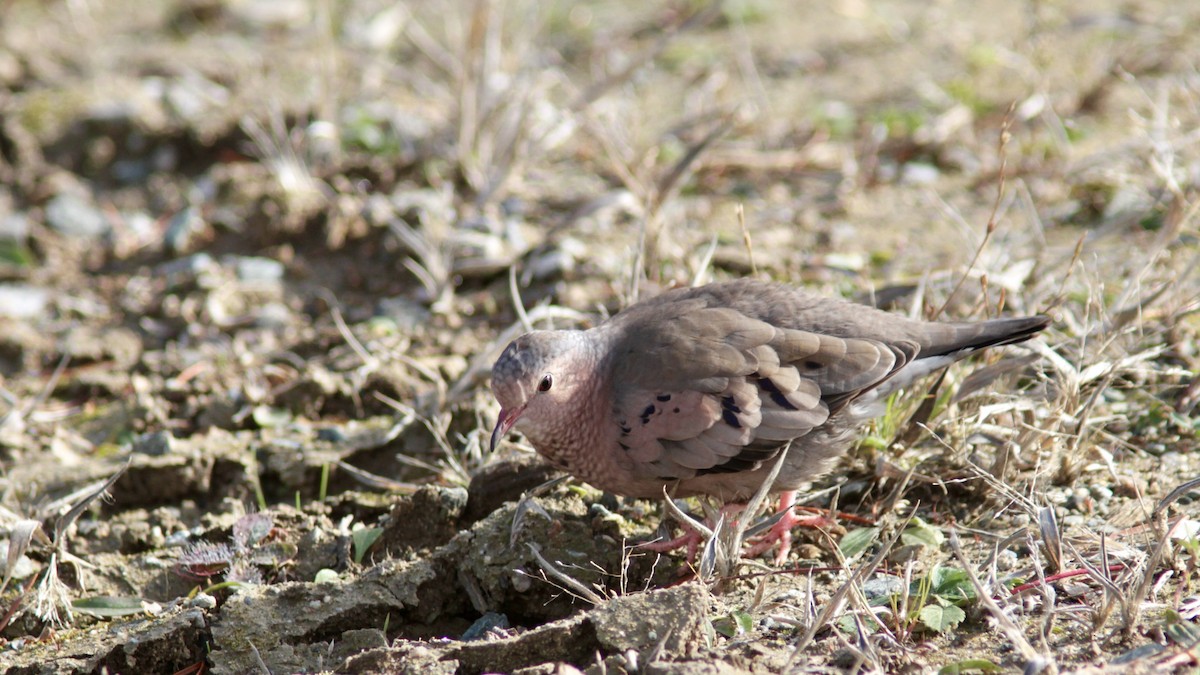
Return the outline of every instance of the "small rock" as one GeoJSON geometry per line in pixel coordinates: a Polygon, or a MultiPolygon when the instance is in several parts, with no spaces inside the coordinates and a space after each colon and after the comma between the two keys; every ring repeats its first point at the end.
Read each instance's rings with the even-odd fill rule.
{"type": "Polygon", "coordinates": [[[590,619],[595,628],[598,641],[603,647],[615,652],[630,650],[646,651],[660,647],[673,654],[688,655],[704,642],[705,631],[708,627],[708,592],[698,584],[685,585],[616,598],[591,610],[590,619]]]}
{"type": "Polygon", "coordinates": [[[201,235],[209,230],[208,224],[201,215],[199,209],[193,206],[189,206],[178,212],[170,221],[167,227],[165,238],[166,245],[169,250],[176,253],[189,251],[193,247],[201,235]]]}
{"type": "Polygon", "coordinates": [[[0,285],[0,316],[18,319],[29,319],[41,316],[45,313],[51,295],[47,289],[21,284],[12,284],[10,285],[0,285]]]}
{"type": "Polygon", "coordinates": [[[120,219],[119,236],[128,242],[128,246],[135,249],[144,246],[158,243],[160,236],[156,220],[146,212],[140,211],[122,212],[120,219]]]}
{"type": "Polygon", "coordinates": [[[275,302],[266,303],[254,313],[254,324],[259,327],[273,329],[282,329],[294,323],[292,311],[283,303],[275,302]]]}
{"type": "Polygon", "coordinates": [[[196,597],[187,602],[187,607],[197,607],[201,609],[216,609],[217,605],[217,599],[205,593],[197,593],[196,597]]]}
{"type": "Polygon", "coordinates": [[[169,286],[173,288],[195,283],[201,286],[209,286],[201,280],[217,275],[221,268],[209,254],[201,252],[186,257],[164,263],[157,268],[156,274],[166,277],[169,286]]]}
{"type": "Polygon", "coordinates": [[[29,230],[29,219],[22,213],[10,213],[0,219],[0,240],[6,240],[22,242],[27,238],[29,230]]]}
{"type": "Polygon", "coordinates": [[[871,578],[862,584],[862,591],[864,595],[868,600],[895,595],[903,591],[904,581],[898,577],[886,575],[882,575],[871,578]]]}
{"type": "Polygon", "coordinates": [[[495,612],[487,612],[472,624],[462,635],[461,639],[465,641],[477,640],[485,638],[495,630],[503,630],[509,628],[510,624],[506,615],[495,612]]]}
{"type": "Polygon", "coordinates": [[[929,185],[934,183],[940,178],[940,172],[938,168],[932,165],[918,162],[911,162],[904,165],[901,177],[901,181],[906,184],[923,185],[929,185]]]}
{"type": "Polygon", "coordinates": [[[161,431],[140,435],[135,441],[132,447],[133,452],[154,456],[161,456],[169,454],[173,451],[174,445],[174,438],[170,433],[161,431]]]}
{"type": "Polygon", "coordinates": [[[46,221],[49,226],[64,235],[88,239],[97,239],[108,233],[110,229],[108,221],[90,200],[65,191],[53,198],[46,206],[46,221]]]}
{"type": "Polygon", "coordinates": [[[269,258],[252,256],[240,256],[236,258],[235,267],[237,277],[242,281],[255,282],[277,282],[283,278],[285,270],[284,265],[278,261],[269,258]]]}

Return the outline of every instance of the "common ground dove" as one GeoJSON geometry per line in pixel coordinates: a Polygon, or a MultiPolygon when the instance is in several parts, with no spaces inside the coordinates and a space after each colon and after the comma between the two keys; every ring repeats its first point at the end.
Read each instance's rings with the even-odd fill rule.
{"type": "Polygon", "coordinates": [[[746,279],[670,291],[633,305],[592,330],[532,331],[511,342],[492,369],[492,390],[502,409],[491,439],[492,448],[515,426],[549,462],[599,488],[631,497],[658,498],[666,486],[677,496],[708,494],[726,502],[745,501],[763,484],[784,444],[793,442],[771,490],[787,492],[825,472],[850,443],[859,424],[882,413],[888,394],[977,350],[1027,339],[1048,325],[1048,317],[1008,318],[969,323],[922,322],[842,300],[826,298],[780,284],[746,279]]]}

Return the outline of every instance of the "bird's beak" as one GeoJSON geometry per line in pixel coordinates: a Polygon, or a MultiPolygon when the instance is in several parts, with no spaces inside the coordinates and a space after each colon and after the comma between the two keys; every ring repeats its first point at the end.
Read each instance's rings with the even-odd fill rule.
{"type": "Polygon", "coordinates": [[[509,432],[520,416],[524,411],[524,406],[511,410],[501,409],[498,419],[491,436],[490,448],[493,453],[501,439],[509,432]]]}

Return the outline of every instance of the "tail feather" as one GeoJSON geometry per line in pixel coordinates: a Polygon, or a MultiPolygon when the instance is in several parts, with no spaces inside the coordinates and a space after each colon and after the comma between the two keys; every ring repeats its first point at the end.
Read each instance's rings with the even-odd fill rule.
{"type": "Polygon", "coordinates": [[[1030,317],[997,319],[974,323],[933,324],[946,330],[940,330],[929,336],[927,342],[923,344],[916,358],[908,362],[884,382],[855,399],[850,414],[854,419],[865,419],[882,414],[883,401],[896,390],[907,387],[915,381],[941,369],[974,352],[988,347],[1017,343],[1027,340],[1045,328],[1050,322],[1049,316],[1037,315],[1030,317]]]}
{"type": "Polygon", "coordinates": [[[1050,318],[1044,315],[1036,315],[1029,317],[996,319],[973,323],[959,323],[945,324],[947,331],[935,337],[930,344],[923,345],[918,359],[942,356],[954,356],[958,358],[972,351],[988,347],[1023,342],[1050,325],[1050,318]]]}

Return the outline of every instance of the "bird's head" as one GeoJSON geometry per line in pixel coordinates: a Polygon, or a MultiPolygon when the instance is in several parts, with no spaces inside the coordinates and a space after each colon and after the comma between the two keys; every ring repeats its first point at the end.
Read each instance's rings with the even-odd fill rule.
{"type": "Polygon", "coordinates": [[[583,343],[582,331],[535,331],[521,336],[508,345],[492,368],[491,389],[502,409],[491,437],[491,449],[495,449],[500,440],[515,426],[533,440],[548,437],[561,425],[570,423],[570,403],[577,393],[591,364],[587,362],[580,347],[583,343]]]}

